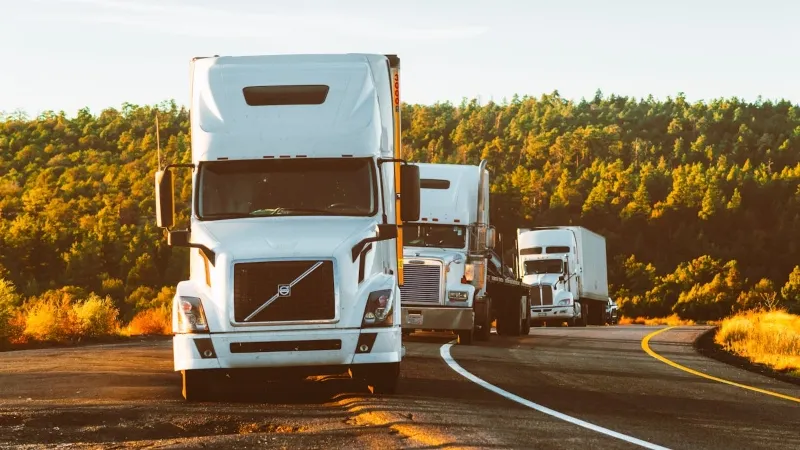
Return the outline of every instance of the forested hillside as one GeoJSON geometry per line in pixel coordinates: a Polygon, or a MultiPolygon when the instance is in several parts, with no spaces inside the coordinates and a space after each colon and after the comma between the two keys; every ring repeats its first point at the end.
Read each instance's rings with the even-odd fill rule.
{"type": "MultiPolygon", "coordinates": [[[[403,134],[405,156],[416,161],[476,164],[485,157],[493,174],[493,220],[500,230],[512,234],[517,226],[574,224],[586,226],[607,237],[612,291],[626,315],[663,316],[675,313],[691,319],[716,319],[737,310],[763,305],[796,307],[800,299],[800,107],[787,102],[745,103],[734,98],[689,104],[682,96],[664,101],[598,95],[593,99],[574,103],[554,93],[536,98],[515,98],[507,103],[404,105],[403,134]]],[[[153,174],[156,164],[155,114],[158,109],[163,158],[174,163],[191,159],[187,111],[169,102],[156,107],[127,105],[94,116],[82,110],[73,119],[53,112],[32,119],[16,115],[0,118],[0,279],[0,321],[5,308],[19,308],[26,298],[43,298],[66,286],[73,297],[107,296],[127,321],[139,310],[165,303],[171,286],[186,275],[185,249],[169,249],[154,221],[153,174]]],[[[186,214],[190,190],[185,178],[177,210],[186,214]]]]}

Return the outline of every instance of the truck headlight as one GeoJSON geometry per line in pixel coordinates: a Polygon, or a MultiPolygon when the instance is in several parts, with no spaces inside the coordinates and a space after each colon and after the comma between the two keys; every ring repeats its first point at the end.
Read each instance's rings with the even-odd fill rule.
{"type": "Polygon", "coordinates": [[[203,307],[200,298],[180,296],[177,301],[177,316],[178,332],[183,333],[208,333],[209,331],[207,322],[203,307]]]}
{"type": "Polygon", "coordinates": [[[558,302],[559,307],[560,306],[566,306],[570,304],[571,303],[571,299],[563,299],[558,302]]]}
{"type": "Polygon", "coordinates": [[[393,325],[393,319],[392,310],[393,312],[392,290],[388,289],[371,292],[366,303],[364,314],[362,322],[362,327],[370,327],[379,326],[384,327],[393,325]]]}
{"type": "Polygon", "coordinates": [[[468,292],[464,291],[449,291],[448,294],[448,300],[451,301],[460,302],[467,301],[468,299],[468,292]]]}

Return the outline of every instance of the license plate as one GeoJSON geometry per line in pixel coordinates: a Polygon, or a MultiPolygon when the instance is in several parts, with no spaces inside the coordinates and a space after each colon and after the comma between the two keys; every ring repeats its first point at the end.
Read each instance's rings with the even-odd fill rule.
{"type": "Polygon", "coordinates": [[[407,318],[407,323],[411,325],[421,325],[423,321],[422,315],[408,315],[407,318]]]}
{"type": "Polygon", "coordinates": [[[540,317],[548,315],[546,314],[548,313],[541,312],[538,313],[538,314],[540,317]]]}

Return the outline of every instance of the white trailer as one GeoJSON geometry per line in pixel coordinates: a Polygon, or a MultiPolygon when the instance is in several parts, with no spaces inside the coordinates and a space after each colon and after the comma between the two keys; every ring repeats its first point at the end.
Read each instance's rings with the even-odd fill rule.
{"type": "Polygon", "coordinates": [[[554,227],[523,228],[517,229],[519,266],[522,270],[524,282],[535,286],[531,314],[534,325],[567,321],[571,326],[604,325],[608,294],[606,243],[604,237],[584,227],[570,226],[556,226],[554,227]]]}
{"type": "Polygon", "coordinates": [[[402,324],[404,333],[409,334],[417,330],[450,331],[456,333],[460,344],[471,344],[473,337],[484,341],[489,338],[492,322],[497,319],[497,333],[509,335],[528,334],[530,328],[529,287],[525,286],[506,268],[493,250],[495,243],[495,231],[490,224],[489,211],[489,173],[484,160],[478,166],[449,164],[420,164],[421,208],[419,221],[404,223],[405,246],[404,250],[405,284],[401,287],[402,299],[402,324]]]}
{"type": "Polygon", "coordinates": [[[285,55],[194,58],[191,63],[191,164],[171,164],[156,172],[157,225],[167,230],[168,245],[189,247],[190,279],[178,283],[173,303],[173,340],[174,370],[182,372],[184,397],[188,400],[207,398],[224,378],[254,374],[261,377],[347,373],[366,382],[375,393],[395,391],[403,354],[399,301],[403,279],[401,223],[419,217],[419,169],[400,160],[399,60],[395,55],[334,54],[326,55],[285,55]],[[191,168],[192,200],[189,228],[175,230],[172,167],[191,168]]]}

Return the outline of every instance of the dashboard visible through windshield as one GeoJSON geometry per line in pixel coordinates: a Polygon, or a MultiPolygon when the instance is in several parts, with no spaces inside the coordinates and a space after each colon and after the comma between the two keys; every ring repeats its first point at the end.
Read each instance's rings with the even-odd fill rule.
{"type": "Polygon", "coordinates": [[[283,159],[232,161],[216,161],[201,164],[198,178],[198,217],[203,220],[272,216],[321,215],[340,216],[373,216],[378,209],[375,166],[371,158],[321,158],[299,159],[283,159]]]}
{"type": "Polygon", "coordinates": [[[466,246],[466,227],[454,225],[429,224],[407,223],[403,225],[403,234],[405,245],[420,247],[432,247],[462,249],[466,246]]]}

